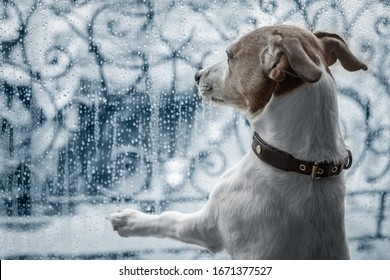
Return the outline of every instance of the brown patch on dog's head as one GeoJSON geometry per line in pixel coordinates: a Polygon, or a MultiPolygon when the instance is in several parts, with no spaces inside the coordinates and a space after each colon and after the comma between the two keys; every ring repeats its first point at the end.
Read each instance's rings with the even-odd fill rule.
{"type": "Polygon", "coordinates": [[[314,34],[306,30],[294,26],[280,25],[260,28],[244,35],[227,49],[227,62],[217,64],[199,72],[197,80],[204,96],[222,104],[231,105],[246,110],[251,114],[261,111],[269,101],[272,95],[288,94],[294,89],[306,83],[316,83],[324,75],[323,68],[330,74],[329,66],[339,59],[341,63],[347,70],[352,71],[367,68],[364,64],[354,57],[343,40],[337,35],[325,33],[318,33],[314,34]]]}
{"type": "Polygon", "coordinates": [[[242,37],[238,41],[228,48],[227,52],[229,61],[228,72],[225,79],[229,87],[235,90],[245,97],[247,104],[247,110],[252,114],[264,108],[273,94],[282,94],[290,91],[306,82],[313,83],[319,80],[322,74],[322,71],[319,66],[321,57],[316,53],[321,53],[321,47],[316,37],[311,33],[302,29],[292,26],[277,26],[275,27],[266,27],[260,28],[247,34],[242,37]]]}

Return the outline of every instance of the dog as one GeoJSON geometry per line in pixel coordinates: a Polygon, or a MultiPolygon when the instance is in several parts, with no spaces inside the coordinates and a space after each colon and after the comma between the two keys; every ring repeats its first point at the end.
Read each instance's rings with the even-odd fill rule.
{"type": "Polygon", "coordinates": [[[225,249],[233,259],[350,259],[346,237],[344,215],[345,183],[343,172],[352,164],[352,157],[343,140],[339,125],[336,85],[329,67],[337,61],[348,71],[367,70],[367,66],[352,54],[344,40],[339,35],[322,32],[313,33],[298,27],[286,25],[260,27],[244,35],[227,48],[225,60],[195,73],[195,80],[201,96],[205,99],[221,105],[233,106],[244,112],[254,132],[252,148],[237,165],[223,175],[212,191],[206,204],[200,211],[190,214],[168,211],[155,216],[130,209],[111,214],[108,218],[116,232],[122,237],[141,236],[167,237],[202,246],[215,253],[225,249]]]}

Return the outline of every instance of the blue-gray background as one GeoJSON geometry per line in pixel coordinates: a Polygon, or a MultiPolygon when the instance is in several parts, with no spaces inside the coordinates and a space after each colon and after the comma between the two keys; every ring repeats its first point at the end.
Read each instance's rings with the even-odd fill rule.
{"type": "Polygon", "coordinates": [[[352,259],[390,259],[390,199],[389,193],[390,143],[390,56],[390,1],[302,0],[238,1],[164,1],[33,0],[21,1],[3,0],[0,4],[0,259],[124,259],[177,259],[228,258],[225,253],[213,255],[198,247],[174,241],[151,238],[119,238],[104,218],[110,212],[129,207],[153,213],[169,210],[191,212],[201,208],[219,176],[236,162],[250,148],[251,132],[243,115],[230,109],[203,104],[195,90],[193,76],[198,69],[225,58],[224,49],[240,35],[257,27],[276,23],[292,23],[312,30],[336,33],[345,38],[353,52],[369,65],[369,72],[346,73],[337,63],[332,69],[340,92],[339,101],[342,130],[354,156],[354,165],[346,174],[348,180],[347,215],[347,229],[352,259]]]}

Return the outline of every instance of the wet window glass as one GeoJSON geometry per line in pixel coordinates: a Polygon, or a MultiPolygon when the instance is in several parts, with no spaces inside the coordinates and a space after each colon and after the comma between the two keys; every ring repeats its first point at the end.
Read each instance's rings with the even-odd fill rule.
{"type": "Polygon", "coordinates": [[[260,26],[283,23],[300,25],[310,30],[337,33],[345,39],[355,54],[368,64],[369,72],[346,73],[338,63],[331,68],[339,90],[339,106],[343,134],[354,155],[354,164],[347,173],[347,195],[346,206],[347,232],[352,259],[390,259],[390,199],[389,194],[390,144],[390,79],[390,4],[389,0],[367,1],[304,1],[298,0],[232,1],[169,1],[29,0],[25,1],[1,0],[0,5],[0,259],[199,259],[228,258],[226,253],[212,254],[201,248],[175,241],[150,238],[119,238],[104,218],[110,213],[125,208],[134,208],[149,213],[159,213],[166,210],[193,212],[202,207],[219,176],[238,161],[250,148],[252,132],[244,115],[232,109],[208,104],[201,100],[195,86],[194,75],[197,70],[225,58],[225,48],[241,35],[260,26]]]}

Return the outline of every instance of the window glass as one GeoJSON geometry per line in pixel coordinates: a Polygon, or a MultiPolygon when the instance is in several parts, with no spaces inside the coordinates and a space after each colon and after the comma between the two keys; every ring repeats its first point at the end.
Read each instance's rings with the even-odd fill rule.
{"type": "Polygon", "coordinates": [[[197,70],[225,58],[225,48],[241,35],[260,26],[284,23],[302,26],[310,30],[336,33],[343,37],[356,55],[368,64],[369,71],[352,73],[346,72],[337,64],[331,68],[339,90],[339,106],[343,134],[354,155],[354,164],[347,174],[346,218],[351,257],[359,259],[390,259],[390,199],[389,195],[390,141],[390,90],[390,0],[355,1],[273,0],[177,1],[31,0],[23,1],[1,0],[0,5],[0,259],[193,259],[228,258],[225,252],[213,255],[198,247],[174,241],[149,238],[119,238],[104,218],[110,213],[125,208],[134,208],[150,213],[159,213],[168,209],[193,213],[204,205],[210,191],[220,176],[250,150],[251,130],[244,116],[235,110],[204,103],[197,93],[193,76],[197,70]]]}

